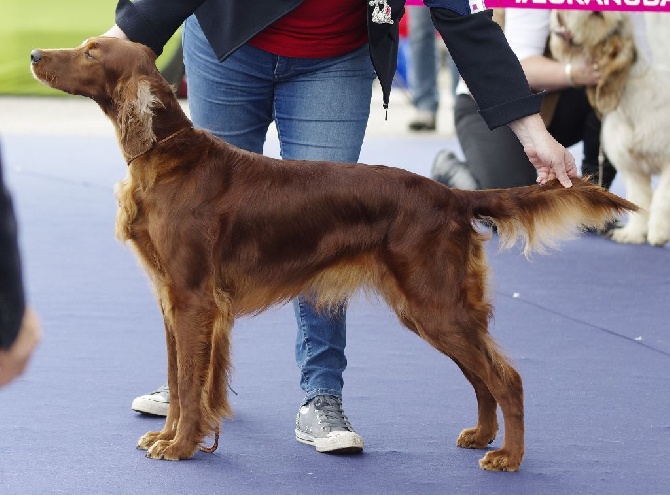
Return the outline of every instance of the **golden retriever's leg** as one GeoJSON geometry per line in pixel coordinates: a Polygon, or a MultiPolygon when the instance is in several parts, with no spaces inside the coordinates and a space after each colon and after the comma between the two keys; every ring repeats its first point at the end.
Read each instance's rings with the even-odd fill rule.
{"type": "Polygon", "coordinates": [[[647,242],[647,237],[649,217],[649,212],[652,199],[652,191],[651,178],[648,174],[624,168],[619,171],[624,179],[626,191],[626,199],[638,205],[642,209],[638,212],[634,213],[630,213],[626,225],[622,228],[613,230],[611,234],[612,239],[617,242],[624,243],[641,244],[647,242]]]}
{"type": "Polygon", "coordinates": [[[670,164],[666,164],[660,175],[658,185],[653,194],[650,210],[649,226],[647,239],[650,244],[656,246],[662,246],[670,241],[670,164]]]}
{"type": "MultiPolygon", "coordinates": [[[[174,331],[176,355],[176,382],[172,379],[170,386],[177,392],[176,397],[171,395],[171,410],[178,414],[174,438],[168,439],[158,439],[148,450],[147,457],[158,459],[175,460],[191,458],[204,437],[218,427],[218,418],[214,421],[209,403],[207,388],[210,379],[212,352],[214,341],[219,337],[214,334],[222,329],[217,327],[219,310],[211,294],[199,292],[186,295],[181,301],[175,301],[174,316],[174,331]],[[178,401],[178,410],[172,406],[172,401],[178,401]]],[[[216,358],[224,361],[224,365],[219,367],[223,373],[225,383],[230,360],[228,355],[216,358]]],[[[174,414],[167,419],[176,419],[174,414]]],[[[166,430],[171,427],[166,423],[166,430]]]]}

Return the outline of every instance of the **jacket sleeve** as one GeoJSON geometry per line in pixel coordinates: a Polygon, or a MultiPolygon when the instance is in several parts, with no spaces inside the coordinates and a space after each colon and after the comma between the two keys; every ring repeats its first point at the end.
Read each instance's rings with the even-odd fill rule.
{"type": "Polygon", "coordinates": [[[492,20],[492,10],[483,10],[476,13],[464,15],[451,8],[431,7],[431,14],[434,25],[441,35],[458,70],[479,107],[480,113],[490,129],[502,126],[520,118],[539,112],[543,93],[533,94],[530,88],[520,63],[512,51],[501,28],[492,20]]]}
{"type": "Polygon", "coordinates": [[[194,13],[205,0],[136,0],[132,2],[128,0],[119,0],[116,8],[115,19],[116,23],[132,41],[144,44],[152,49],[157,56],[161,54],[165,45],[187,17],[194,13]]]}
{"type": "Polygon", "coordinates": [[[0,162],[0,348],[7,349],[12,345],[19,331],[25,309],[25,300],[17,237],[17,225],[10,196],[4,185],[2,178],[2,165],[0,162]]]}

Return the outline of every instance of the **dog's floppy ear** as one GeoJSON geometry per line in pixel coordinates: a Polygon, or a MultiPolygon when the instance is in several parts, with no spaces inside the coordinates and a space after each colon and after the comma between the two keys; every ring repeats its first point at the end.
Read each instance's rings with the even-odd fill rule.
{"type": "Polygon", "coordinates": [[[636,50],[632,36],[626,34],[620,30],[610,36],[602,45],[597,62],[601,71],[601,82],[594,87],[587,88],[587,95],[592,106],[596,109],[597,113],[601,115],[615,109],[621,97],[630,69],[636,58],[636,50]]]}
{"type": "Polygon", "coordinates": [[[118,94],[114,99],[118,104],[117,123],[116,127],[119,140],[127,159],[139,155],[152,147],[156,140],[153,125],[154,108],[163,105],[153,92],[151,78],[146,76],[133,75],[124,83],[119,84],[117,88],[118,94]]]}

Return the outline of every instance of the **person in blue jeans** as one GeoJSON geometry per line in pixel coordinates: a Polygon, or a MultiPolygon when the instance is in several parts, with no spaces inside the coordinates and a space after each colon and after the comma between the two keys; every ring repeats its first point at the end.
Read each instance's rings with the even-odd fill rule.
{"type": "MultiPolygon", "coordinates": [[[[368,120],[375,75],[381,84],[383,104],[386,109],[397,62],[398,23],[404,12],[404,0],[342,0],[336,3],[311,0],[192,0],[118,0],[115,25],[105,34],[146,44],[158,55],[174,32],[184,23],[183,42],[190,112],[195,126],[207,129],[232,144],[261,154],[269,124],[276,122],[282,158],[357,162],[368,120]]],[[[468,0],[425,0],[434,21],[480,106],[483,116],[491,127],[510,125],[537,167],[539,183],[557,176],[567,188],[575,172],[574,158],[548,134],[538,114],[541,96],[532,95],[519,64],[482,2],[474,1],[475,14],[468,0]]],[[[293,302],[299,330],[296,341],[296,361],[301,371],[301,386],[305,394],[296,418],[295,438],[321,452],[361,452],[364,441],[354,430],[342,408],[343,371],[346,367],[346,306],[320,315],[302,295],[293,302]]],[[[165,415],[170,391],[163,387],[155,392],[135,399],[132,408],[141,412],[165,415]]]]}
{"type": "MultiPolygon", "coordinates": [[[[438,77],[441,63],[436,44],[436,30],[432,21],[430,9],[420,6],[408,7],[408,24],[409,60],[408,81],[411,98],[415,113],[408,125],[410,131],[435,131],[437,126],[437,116],[440,100],[438,77]]],[[[458,72],[451,56],[446,60],[450,73],[453,94],[459,78],[458,72]]]]}

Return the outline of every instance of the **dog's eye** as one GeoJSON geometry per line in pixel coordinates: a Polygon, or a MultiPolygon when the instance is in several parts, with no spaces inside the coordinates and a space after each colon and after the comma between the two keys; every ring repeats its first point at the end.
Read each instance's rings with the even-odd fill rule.
{"type": "Polygon", "coordinates": [[[88,50],[84,52],[85,57],[89,59],[94,59],[93,55],[88,51],[88,50]]]}

